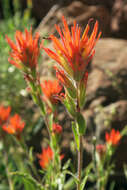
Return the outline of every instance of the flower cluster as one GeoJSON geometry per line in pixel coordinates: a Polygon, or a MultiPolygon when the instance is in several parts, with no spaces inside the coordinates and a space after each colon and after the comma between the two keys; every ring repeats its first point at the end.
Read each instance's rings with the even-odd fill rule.
{"type": "Polygon", "coordinates": [[[94,47],[99,38],[101,34],[101,32],[100,31],[98,35],[98,22],[96,21],[92,32],[90,36],[88,35],[90,28],[89,23],[87,26],[81,38],[81,28],[76,24],[76,20],[70,30],[64,17],[63,15],[62,19],[64,28],[63,26],[62,30],[58,25],[56,25],[56,29],[60,36],[60,40],[56,37],[54,35],[50,35],[50,39],[51,39],[53,43],[54,51],[48,48],[43,47],[43,48],[48,55],[57,62],[57,66],[55,66],[56,71],[56,75],[58,79],[63,85],[65,88],[65,92],[69,94],[72,98],[77,98],[78,100],[79,107],[83,107],[85,103],[84,101],[85,97],[85,93],[87,80],[88,76],[88,69],[87,67],[94,54],[94,47]],[[78,91],[78,93],[75,92],[78,91]]]}
{"type": "Polygon", "coordinates": [[[59,94],[61,92],[62,88],[62,87],[59,82],[58,80],[45,80],[41,85],[42,91],[45,96],[45,98],[43,99],[48,100],[53,104],[55,104],[59,101],[55,98],[55,95],[59,94]]]}
{"type": "Polygon", "coordinates": [[[53,45],[56,52],[56,53],[47,48],[44,48],[50,57],[57,61],[57,62],[62,69],[64,71],[68,74],[72,76],[76,81],[82,79],[83,76],[86,71],[86,68],[89,61],[90,61],[94,54],[94,50],[93,49],[95,45],[101,34],[100,32],[98,36],[97,35],[98,29],[98,22],[96,21],[93,31],[90,37],[88,36],[89,28],[90,28],[88,23],[85,30],[81,38],[80,39],[81,29],[74,20],[74,24],[71,29],[71,33],[68,27],[67,23],[64,17],[64,15],[62,19],[64,27],[61,32],[61,30],[60,27],[56,25],[56,28],[61,38],[61,42],[53,35],[50,36],[51,40],[53,41],[53,45]],[[96,35],[97,36],[97,40],[96,37],[96,35]]]}
{"type": "Polygon", "coordinates": [[[50,147],[49,145],[47,148],[43,148],[42,151],[42,153],[37,155],[37,156],[39,159],[39,163],[42,169],[46,169],[48,167],[49,163],[53,158],[53,152],[51,148],[50,147]]]}
{"type": "MultiPolygon", "coordinates": [[[[107,150],[107,148],[108,148],[111,149],[112,149],[112,148],[117,146],[122,136],[121,135],[119,131],[117,130],[116,132],[115,129],[112,129],[110,133],[106,132],[105,135],[105,137],[106,144],[105,144],[101,144],[96,145],[96,150],[100,157],[101,158],[106,154],[107,150]],[[112,146],[108,146],[108,147],[106,145],[107,143],[107,145],[111,145],[112,146]]],[[[111,151],[110,152],[111,154],[111,151]]]]}
{"type": "Polygon", "coordinates": [[[6,124],[2,126],[3,130],[9,134],[12,134],[18,137],[19,139],[20,137],[20,135],[23,129],[24,129],[25,124],[26,123],[22,121],[21,117],[17,114],[13,115],[15,116],[10,117],[10,118],[7,124],[6,124]]]}
{"type": "Polygon", "coordinates": [[[34,39],[32,36],[32,27],[30,31],[30,33],[26,28],[25,30],[25,34],[24,34],[20,31],[16,31],[15,37],[16,41],[16,45],[7,35],[6,37],[7,41],[10,46],[12,50],[12,52],[10,54],[9,62],[13,65],[14,65],[18,68],[24,71],[28,69],[26,68],[30,68],[32,70],[36,68],[38,60],[38,57],[40,53],[40,47],[38,47],[39,37],[39,33],[36,33],[34,39]]]}
{"type": "Polygon", "coordinates": [[[43,93],[43,99],[46,105],[47,113],[49,113],[54,112],[55,114],[55,106],[57,105],[58,101],[57,97],[61,92],[63,87],[60,84],[58,80],[45,80],[45,82],[44,80],[42,84],[41,82],[41,89],[43,93]]]}
{"type": "Polygon", "coordinates": [[[2,104],[0,107],[0,124],[2,128],[6,133],[15,135],[16,137],[20,138],[20,135],[25,125],[25,121],[24,123],[21,118],[18,114],[16,114],[13,116],[9,115],[11,114],[11,108],[10,106],[6,107],[5,108],[2,104]]]}
{"type": "MultiPolygon", "coordinates": [[[[39,159],[39,163],[42,169],[47,169],[50,163],[53,159],[54,154],[53,151],[49,145],[47,148],[42,148],[42,153],[41,154],[37,154],[37,156],[39,159]]],[[[61,161],[64,157],[64,154],[62,154],[59,156],[59,157],[61,161]]]]}
{"type": "Polygon", "coordinates": [[[112,145],[113,146],[119,145],[118,144],[121,138],[121,135],[119,131],[117,130],[116,132],[115,129],[112,129],[110,133],[106,132],[105,137],[107,143],[112,145]]]}

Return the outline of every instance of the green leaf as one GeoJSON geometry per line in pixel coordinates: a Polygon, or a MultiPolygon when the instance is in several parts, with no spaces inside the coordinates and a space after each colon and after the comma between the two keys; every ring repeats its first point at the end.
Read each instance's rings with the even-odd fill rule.
{"type": "Polygon", "coordinates": [[[22,180],[24,184],[25,190],[35,190],[35,186],[30,182],[26,179],[24,177],[22,180]]]}
{"type": "Polygon", "coordinates": [[[73,178],[72,177],[68,179],[66,183],[64,183],[64,187],[63,190],[74,190],[75,188],[75,183],[73,178]]]}
{"type": "Polygon", "coordinates": [[[65,98],[63,102],[63,103],[68,111],[71,115],[73,117],[77,116],[76,115],[76,108],[74,100],[67,94],[66,94],[65,98]]]}
{"type": "Polygon", "coordinates": [[[33,156],[33,147],[30,147],[29,154],[29,158],[32,163],[34,159],[33,156]]]}
{"type": "Polygon", "coordinates": [[[84,190],[84,188],[86,184],[87,180],[89,176],[89,175],[91,168],[92,170],[93,164],[89,164],[91,165],[87,165],[89,166],[87,167],[85,172],[85,176],[81,184],[80,190],[84,190]]]}
{"type": "Polygon", "coordinates": [[[113,181],[110,186],[109,190],[113,190],[115,186],[115,181],[113,181]]]}
{"type": "Polygon", "coordinates": [[[77,113],[77,119],[76,117],[77,120],[79,133],[80,135],[84,135],[86,130],[86,123],[84,118],[82,114],[78,112],[77,113]]]}
{"type": "Polygon", "coordinates": [[[53,120],[53,114],[51,114],[48,116],[49,120],[49,124],[50,130],[52,130],[53,120]]]}
{"type": "Polygon", "coordinates": [[[77,147],[78,151],[79,149],[79,136],[76,123],[74,122],[72,122],[72,128],[75,140],[77,147]]]}
{"type": "Polygon", "coordinates": [[[86,96],[86,88],[84,82],[84,80],[81,80],[79,87],[79,100],[80,108],[83,108],[85,104],[86,96]]]}
{"type": "Polygon", "coordinates": [[[75,89],[67,88],[66,88],[70,96],[70,97],[75,99],[76,97],[76,90],[75,89]]]}
{"type": "Polygon", "coordinates": [[[64,165],[62,169],[65,170],[69,167],[71,160],[69,159],[64,165]]]}
{"type": "MultiPolygon", "coordinates": [[[[36,186],[34,187],[38,190],[44,190],[44,187],[39,183],[31,176],[29,174],[23,173],[16,171],[18,172],[12,172],[11,175],[15,175],[20,177],[21,178],[25,179],[25,181],[28,181],[27,185],[25,184],[27,187],[28,183],[34,186],[36,186]]],[[[30,187],[30,189],[30,190],[32,189],[30,187]]],[[[34,190],[35,190],[35,189],[34,188],[34,190]]],[[[28,189],[28,190],[29,190],[29,189],[28,189]]]]}
{"type": "Polygon", "coordinates": [[[76,176],[71,172],[67,170],[65,170],[64,173],[67,174],[71,175],[73,178],[76,184],[78,184],[79,180],[78,180],[77,176],[76,176]]]}

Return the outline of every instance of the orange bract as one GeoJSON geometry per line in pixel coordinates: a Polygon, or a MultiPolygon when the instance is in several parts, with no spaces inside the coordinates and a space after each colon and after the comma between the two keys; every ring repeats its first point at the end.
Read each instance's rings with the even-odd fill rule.
{"type": "Polygon", "coordinates": [[[112,144],[110,145],[114,145],[114,146],[118,144],[121,138],[121,135],[119,131],[117,130],[116,132],[113,128],[112,131],[109,133],[106,132],[105,136],[106,142],[112,144]]]}
{"type": "Polygon", "coordinates": [[[62,128],[59,124],[55,123],[53,123],[53,131],[55,134],[59,134],[62,133],[62,128]]]}
{"type": "Polygon", "coordinates": [[[53,153],[52,149],[48,146],[47,148],[43,148],[42,151],[42,153],[37,155],[39,159],[39,163],[42,169],[46,169],[47,168],[49,163],[53,158],[53,153]]]}
{"type": "Polygon", "coordinates": [[[23,69],[24,66],[32,69],[36,67],[38,59],[39,54],[40,52],[40,48],[38,47],[39,35],[37,32],[34,38],[32,36],[32,27],[29,33],[27,29],[25,29],[25,34],[24,34],[20,31],[16,31],[15,37],[16,41],[16,44],[12,42],[12,41],[7,35],[6,37],[7,41],[10,46],[12,50],[12,52],[10,54],[9,62],[17,67],[17,68],[22,69],[23,69]]]}
{"type": "Polygon", "coordinates": [[[22,131],[25,125],[25,124],[21,119],[21,117],[17,114],[14,115],[14,116],[10,118],[8,125],[3,125],[3,127],[2,127],[4,131],[5,131],[10,134],[19,135],[22,131]]]}
{"type": "Polygon", "coordinates": [[[44,49],[51,58],[53,58],[66,73],[71,76],[76,80],[80,80],[83,76],[86,70],[87,65],[89,61],[90,61],[94,54],[94,47],[101,34],[101,31],[97,36],[98,30],[98,22],[95,23],[92,33],[89,38],[89,36],[88,33],[90,28],[89,24],[87,25],[85,30],[81,38],[80,39],[81,29],[76,23],[76,21],[74,21],[74,25],[71,28],[71,32],[69,29],[66,21],[63,15],[62,19],[64,27],[65,28],[60,29],[60,27],[56,25],[56,28],[60,36],[61,40],[61,41],[53,35],[50,36],[51,40],[53,41],[53,45],[55,50],[55,52],[47,48],[44,48],[44,49]]]}
{"type": "Polygon", "coordinates": [[[3,106],[0,106],[0,125],[4,122],[6,122],[10,114],[11,108],[9,105],[7,108],[3,106]]]}
{"type": "Polygon", "coordinates": [[[54,96],[60,93],[62,89],[62,86],[60,85],[58,80],[50,81],[52,80],[48,80],[44,81],[41,85],[42,89],[42,91],[47,99],[51,101],[52,104],[57,103],[58,100],[55,99],[54,96]]]}

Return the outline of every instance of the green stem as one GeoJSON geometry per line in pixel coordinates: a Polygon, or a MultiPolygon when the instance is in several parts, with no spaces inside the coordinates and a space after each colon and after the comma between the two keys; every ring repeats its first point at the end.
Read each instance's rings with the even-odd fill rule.
{"type": "Polygon", "coordinates": [[[79,142],[80,144],[78,152],[78,179],[77,190],[80,190],[81,182],[81,176],[82,166],[82,162],[83,150],[82,137],[80,134],[79,138],[79,142]]]}
{"type": "Polygon", "coordinates": [[[6,151],[4,155],[5,165],[6,173],[8,181],[9,187],[10,190],[14,190],[13,183],[11,179],[9,170],[8,165],[7,161],[8,163],[8,157],[6,151]]]}
{"type": "MultiPolygon", "coordinates": [[[[81,178],[82,166],[83,152],[83,151],[82,137],[83,137],[80,133],[79,138],[79,142],[78,157],[78,166],[77,170],[78,174],[78,179],[77,190],[80,190],[81,184],[81,178]]],[[[81,112],[80,108],[79,97],[79,83],[76,84],[77,88],[77,112],[81,113],[79,112],[81,112]]]]}
{"type": "Polygon", "coordinates": [[[97,167],[96,156],[96,137],[94,135],[93,140],[93,161],[95,173],[97,171],[97,167]]]}
{"type": "Polygon", "coordinates": [[[29,84],[32,90],[31,94],[32,94],[33,101],[40,107],[41,113],[44,118],[45,123],[47,128],[47,130],[49,134],[50,139],[51,141],[51,134],[49,126],[49,123],[47,115],[45,111],[45,109],[44,105],[42,101],[41,94],[40,86],[39,85],[41,84],[36,84],[36,79],[35,81],[35,85],[34,82],[29,82],[29,84]]]}
{"type": "Polygon", "coordinates": [[[30,80],[29,84],[31,88],[32,91],[31,92],[32,97],[35,104],[37,104],[40,108],[42,115],[43,116],[45,116],[46,115],[43,102],[42,101],[41,97],[40,88],[39,84],[36,84],[36,80],[31,82],[30,80]]]}

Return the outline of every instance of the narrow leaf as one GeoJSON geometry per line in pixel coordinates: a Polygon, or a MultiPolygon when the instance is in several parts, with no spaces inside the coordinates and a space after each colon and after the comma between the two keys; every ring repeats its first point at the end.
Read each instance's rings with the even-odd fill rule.
{"type": "Polygon", "coordinates": [[[86,130],[86,123],[84,118],[82,114],[78,112],[77,115],[77,120],[79,132],[80,135],[84,135],[86,130]]]}
{"type": "Polygon", "coordinates": [[[79,180],[78,180],[77,176],[76,176],[71,172],[67,170],[65,170],[64,173],[67,174],[71,175],[73,178],[76,184],[78,184],[79,180]]]}
{"type": "Polygon", "coordinates": [[[78,151],[79,149],[79,137],[76,124],[75,122],[72,122],[72,128],[75,140],[77,147],[78,151]]]}
{"type": "Polygon", "coordinates": [[[80,190],[84,190],[84,188],[86,184],[87,180],[89,176],[90,170],[92,169],[93,165],[91,163],[89,166],[88,164],[88,168],[87,166],[85,173],[85,176],[81,184],[80,190]]]}

